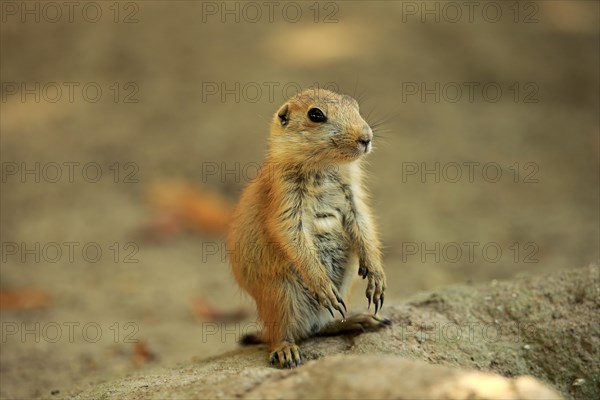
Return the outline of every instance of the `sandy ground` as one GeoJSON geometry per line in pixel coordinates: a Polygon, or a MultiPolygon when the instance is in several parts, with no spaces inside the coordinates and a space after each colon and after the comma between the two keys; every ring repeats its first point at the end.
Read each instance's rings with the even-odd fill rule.
{"type": "MultiPolygon", "coordinates": [[[[148,187],[163,179],[183,179],[235,200],[263,157],[270,115],[293,89],[320,83],[351,93],[364,93],[360,104],[370,122],[385,121],[376,133],[376,148],[369,161],[369,183],[385,249],[390,301],[452,283],[509,278],[524,270],[533,274],[586,265],[599,259],[598,116],[598,4],[594,2],[540,2],[516,15],[505,3],[499,23],[487,22],[480,12],[452,23],[443,12],[439,23],[427,18],[425,23],[401,2],[341,2],[320,11],[316,24],[309,3],[296,3],[304,12],[296,24],[280,14],[251,23],[246,13],[223,22],[197,2],[141,1],[115,11],[108,3],[98,2],[103,15],[94,23],[76,13],[72,23],[65,16],[53,23],[51,10],[41,11],[40,23],[4,8],[0,33],[2,97],[0,118],[2,171],[1,208],[2,263],[0,273],[2,291],[32,288],[48,293],[52,301],[44,308],[1,310],[0,397],[51,397],[54,389],[64,393],[76,385],[123,375],[136,369],[211,356],[233,348],[243,327],[234,324],[214,332],[214,325],[193,315],[192,300],[199,295],[222,310],[253,309],[250,300],[235,287],[222,251],[211,254],[221,240],[208,235],[184,234],[160,242],[144,240],[136,233],[152,217],[145,198],[148,187]],[[135,341],[145,341],[156,358],[138,368],[131,360],[135,341]],[[337,22],[323,22],[332,11],[337,22]],[[60,166],[61,176],[55,180],[55,164],[60,166]],[[57,99],[56,85],[63,89],[57,99]]],[[[360,286],[351,306],[366,307],[360,286]]]]}

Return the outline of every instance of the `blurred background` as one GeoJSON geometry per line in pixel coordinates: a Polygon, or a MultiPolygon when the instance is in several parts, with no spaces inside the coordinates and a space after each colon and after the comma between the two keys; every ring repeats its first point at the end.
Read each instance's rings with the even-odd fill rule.
{"type": "MultiPolygon", "coordinates": [[[[382,237],[389,285],[386,301],[401,301],[414,293],[452,284],[506,279],[522,272],[537,274],[587,265],[599,259],[599,3],[590,1],[478,2],[474,5],[452,2],[351,1],[347,2],[197,2],[193,1],[71,2],[2,1],[0,53],[1,94],[1,308],[0,397],[66,397],[76,386],[125,374],[138,369],[207,357],[235,348],[238,335],[255,328],[252,301],[237,288],[230,273],[222,238],[229,210],[264,158],[270,118],[284,100],[302,88],[320,86],[359,97],[363,114],[376,127],[375,150],[369,157],[369,186],[382,237]]],[[[366,309],[362,281],[356,287],[351,308],[366,309]]]]}

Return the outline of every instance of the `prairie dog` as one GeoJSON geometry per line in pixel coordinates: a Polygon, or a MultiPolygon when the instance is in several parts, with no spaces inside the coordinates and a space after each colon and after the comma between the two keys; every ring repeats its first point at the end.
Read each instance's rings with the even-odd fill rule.
{"type": "Polygon", "coordinates": [[[291,98],[279,108],[272,120],[267,158],[257,177],[246,187],[236,208],[229,231],[227,246],[234,276],[240,286],[254,298],[259,318],[264,325],[257,340],[270,345],[270,361],[289,368],[300,365],[301,357],[297,342],[312,335],[376,329],[389,324],[389,320],[377,317],[378,309],[383,305],[386,282],[381,257],[380,244],[370,209],[366,204],[362,181],[361,159],[372,150],[372,130],[359,113],[359,105],[352,97],[321,89],[308,89],[291,98]],[[344,300],[356,275],[367,279],[366,298],[375,305],[375,314],[355,315],[347,319],[344,300]],[[342,315],[342,321],[335,320],[334,309],[342,315]]]}

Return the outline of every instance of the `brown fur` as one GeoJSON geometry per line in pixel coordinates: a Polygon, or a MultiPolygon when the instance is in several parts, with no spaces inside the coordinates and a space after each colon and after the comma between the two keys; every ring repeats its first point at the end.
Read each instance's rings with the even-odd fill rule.
{"type": "Polygon", "coordinates": [[[337,310],[345,319],[345,305],[343,300],[347,295],[353,279],[359,274],[368,280],[366,295],[369,301],[375,303],[375,313],[383,303],[385,276],[382,266],[380,246],[371,212],[367,205],[362,180],[361,159],[371,148],[372,131],[360,114],[357,102],[351,97],[320,89],[309,89],[293,97],[280,108],[273,118],[267,159],[257,178],[245,189],[236,208],[228,239],[228,243],[233,273],[240,286],[254,298],[259,316],[264,325],[260,339],[270,345],[272,362],[278,360],[281,366],[291,367],[300,364],[300,352],[295,342],[319,333],[348,330],[349,326],[371,327],[388,323],[374,316],[356,316],[348,322],[334,322],[333,310],[337,310]],[[318,108],[328,117],[326,122],[313,122],[306,114],[314,107],[318,108]]]}

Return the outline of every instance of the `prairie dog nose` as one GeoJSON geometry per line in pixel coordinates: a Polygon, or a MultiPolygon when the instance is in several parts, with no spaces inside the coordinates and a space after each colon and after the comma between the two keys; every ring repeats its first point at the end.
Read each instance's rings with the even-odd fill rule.
{"type": "Polygon", "coordinates": [[[372,132],[371,128],[367,125],[365,125],[362,130],[362,133],[357,140],[360,143],[366,146],[367,146],[371,143],[373,135],[372,132]]]}
{"type": "Polygon", "coordinates": [[[364,145],[366,148],[371,142],[371,138],[366,137],[362,137],[358,139],[358,141],[359,143],[364,145]]]}

